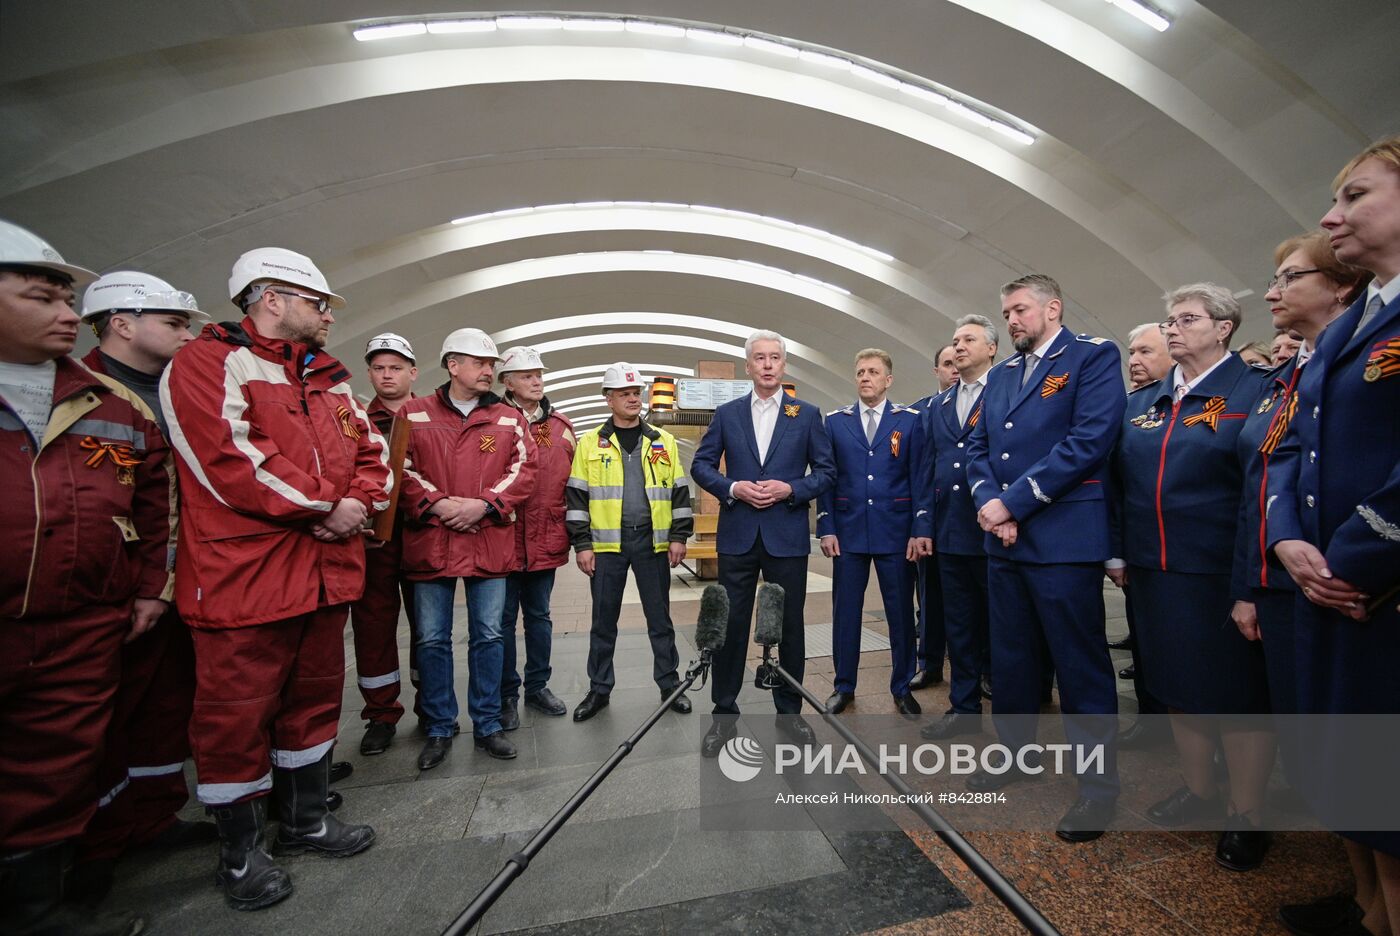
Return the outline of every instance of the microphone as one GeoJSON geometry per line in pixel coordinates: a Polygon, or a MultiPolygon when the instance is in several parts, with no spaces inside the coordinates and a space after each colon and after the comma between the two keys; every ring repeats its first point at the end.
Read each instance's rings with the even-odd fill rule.
{"type": "Polygon", "coordinates": [[[785,592],[782,586],[772,583],[764,583],[757,590],[757,613],[754,634],[754,642],[768,648],[780,643],[782,637],[785,600],[785,592]]]}
{"type": "Polygon", "coordinates": [[[727,635],[729,611],[729,602],[727,592],[723,586],[716,584],[710,584],[703,591],[695,631],[695,643],[703,658],[707,658],[723,647],[727,635]]]}

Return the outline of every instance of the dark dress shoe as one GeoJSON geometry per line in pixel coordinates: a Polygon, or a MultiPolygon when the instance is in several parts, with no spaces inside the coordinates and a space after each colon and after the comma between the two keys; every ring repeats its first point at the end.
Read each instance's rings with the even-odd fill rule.
{"type": "MultiPolygon", "coordinates": [[[[683,692],[669,706],[670,710],[674,711],[681,714],[690,714],[692,711],[692,703],[683,692]]],[[[662,690],[661,697],[663,701],[675,690],[662,690]]]]}
{"type": "Polygon", "coordinates": [[[727,718],[714,721],[704,737],[701,748],[702,757],[715,759],[728,741],[737,735],[737,724],[734,718],[727,718]]]}
{"type": "Polygon", "coordinates": [[[1171,731],[1163,720],[1152,724],[1140,717],[1128,728],[1117,734],[1117,746],[1121,749],[1144,749],[1169,743],[1172,739],[1171,731]]]}
{"type": "Polygon", "coordinates": [[[937,722],[924,726],[920,731],[921,738],[928,740],[943,740],[962,735],[980,733],[982,729],[982,715],[978,713],[964,713],[948,712],[937,722]]]}
{"type": "Polygon", "coordinates": [[[1231,814],[1228,819],[1225,828],[1220,837],[1216,852],[1216,862],[1226,869],[1239,872],[1246,872],[1259,867],[1269,846],[1270,837],[1268,832],[1261,830],[1246,817],[1239,814],[1231,814]]]}
{"type": "Polygon", "coordinates": [[[519,729],[520,723],[517,699],[502,700],[500,721],[501,729],[505,731],[513,731],[519,729]]]}
{"type": "Polygon", "coordinates": [[[590,690],[574,711],[572,716],[573,722],[581,722],[590,719],[609,704],[609,696],[590,690]]]}
{"type": "Polygon", "coordinates": [[[829,714],[838,714],[844,711],[854,700],[854,694],[837,691],[831,694],[826,703],[826,709],[829,714]]]}
{"type": "Polygon", "coordinates": [[[920,690],[943,683],[944,679],[941,670],[932,671],[924,669],[919,671],[911,681],[910,686],[910,690],[920,690]]]}
{"type": "Polygon", "coordinates": [[[474,745],[476,749],[484,750],[490,757],[505,760],[517,758],[517,749],[505,736],[504,731],[499,731],[486,736],[474,738],[474,745]]]}
{"type": "Polygon", "coordinates": [[[991,677],[988,675],[981,675],[979,682],[979,690],[982,697],[989,700],[992,698],[992,688],[991,677]]]}
{"type": "Polygon", "coordinates": [[[1117,673],[1119,679],[1131,681],[1136,678],[1136,670],[1134,665],[1130,665],[1120,670],[1117,673]]]}
{"type": "Polygon", "coordinates": [[[349,762],[334,762],[330,764],[329,773],[329,783],[336,783],[349,777],[353,772],[353,765],[349,762]]]}
{"type": "Polygon", "coordinates": [[[369,756],[381,754],[388,750],[396,733],[396,724],[372,720],[368,722],[365,733],[360,744],[360,751],[362,755],[369,756]]]}
{"type": "Polygon", "coordinates": [[[217,842],[218,838],[217,826],[211,821],[191,821],[176,819],[173,823],[142,846],[164,850],[174,850],[217,842]]]}
{"type": "Polygon", "coordinates": [[[343,804],[343,795],[337,791],[329,791],[325,799],[326,807],[329,812],[334,812],[340,808],[343,804]]]}
{"type": "Polygon", "coordinates": [[[813,729],[798,715],[790,715],[778,714],[776,718],[776,726],[780,732],[784,733],[794,742],[800,746],[813,746],[818,743],[813,729]]]}
{"type": "Polygon", "coordinates": [[[1115,800],[1109,799],[1092,799],[1080,797],[1063,816],[1056,829],[1056,835],[1063,841],[1074,843],[1082,843],[1092,841],[1102,836],[1114,817],[1116,809],[1115,800]]]}
{"type": "Polygon", "coordinates": [[[1224,817],[1224,806],[1219,798],[1205,799],[1195,795],[1186,786],[1182,786],[1172,794],[1152,805],[1146,812],[1147,818],[1155,824],[1165,827],[1177,827],[1195,823],[1213,823],[1224,817]]]}
{"type": "Polygon", "coordinates": [[[1118,640],[1107,643],[1110,650],[1131,650],[1133,647],[1133,641],[1130,635],[1118,640]]]}
{"type": "Polygon", "coordinates": [[[547,688],[545,688],[536,693],[526,695],[524,699],[526,706],[549,716],[561,716],[567,713],[567,709],[564,703],[547,688]]]}
{"type": "Polygon", "coordinates": [[[894,696],[895,708],[900,715],[907,717],[915,717],[922,714],[922,708],[912,695],[894,696]]]}
{"type": "MultiPolygon", "coordinates": [[[[993,792],[1010,785],[1035,779],[1036,775],[1024,772],[1015,763],[1004,773],[993,773],[980,769],[969,777],[965,785],[970,792],[993,792]]],[[[1032,755],[1025,758],[1029,767],[1039,767],[1039,756],[1032,755]]]]}
{"type": "Polygon", "coordinates": [[[1280,907],[1277,915],[1279,920],[1288,931],[1299,936],[1325,936],[1342,931],[1347,925],[1359,925],[1365,912],[1350,893],[1338,893],[1307,904],[1291,904],[1280,907]]]}
{"type": "Polygon", "coordinates": [[[420,770],[428,770],[438,766],[444,761],[452,746],[452,737],[429,737],[418,757],[417,765],[420,770]]]}

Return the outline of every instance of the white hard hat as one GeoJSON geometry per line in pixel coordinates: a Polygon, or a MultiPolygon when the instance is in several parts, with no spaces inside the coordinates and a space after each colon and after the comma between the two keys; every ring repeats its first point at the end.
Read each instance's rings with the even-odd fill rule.
{"type": "Polygon", "coordinates": [[[400,335],[392,333],[382,333],[371,338],[367,344],[365,354],[365,359],[367,363],[374,354],[385,351],[397,354],[416,364],[416,357],[410,343],[400,335]]]}
{"type": "Polygon", "coordinates": [[[324,276],[310,259],[293,251],[274,247],[265,247],[247,251],[234,263],[229,280],[230,299],[236,304],[249,285],[259,280],[275,280],[289,285],[303,287],[326,297],[331,308],[339,309],[345,306],[344,298],[332,292],[324,276]]]}
{"type": "Polygon", "coordinates": [[[186,314],[192,322],[205,323],[211,318],[199,309],[195,297],[190,293],[178,290],[166,281],[148,274],[132,271],[120,271],[103,275],[88,287],[84,295],[81,318],[86,320],[103,313],[119,311],[141,312],[146,311],[186,314]]]}
{"type": "Polygon", "coordinates": [[[497,374],[502,376],[507,373],[520,371],[545,370],[549,369],[542,362],[539,352],[535,348],[524,346],[515,346],[503,352],[501,358],[501,362],[497,368],[497,374]]]}
{"type": "Polygon", "coordinates": [[[636,367],[627,362],[618,362],[609,366],[605,371],[601,389],[620,389],[634,387],[641,388],[646,385],[636,367]]]}
{"type": "Polygon", "coordinates": [[[99,275],[85,268],[66,263],[61,255],[45,241],[26,229],[10,222],[0,220],[0,266],[12,265],[50,270],[71,278],[75,288],[83,287],[97,279],[99,275]]]}
{"type": "Polygon", "coordinates": [[[474,328],[461,328],[450,333],[444,341],[439,359],[442,363],[449,353],[458,353],[480,358],[500,359],[495,343],[484,331],[474,328]]]}

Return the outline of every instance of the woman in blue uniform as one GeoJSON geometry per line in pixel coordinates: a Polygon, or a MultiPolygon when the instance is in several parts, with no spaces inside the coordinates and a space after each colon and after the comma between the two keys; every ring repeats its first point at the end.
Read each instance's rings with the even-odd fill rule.
{"type": "MultiPolygon", "coordinates": [[[[1363,292],[1371,274],[1338,262],[1323,230],[1288,238],[1274,252],[1276,271],[1264,296],[1280,334],[1297,333],[1304,338],[1301,352],[1272,371],[1255,406],[1250,410],[1237,442],[1238,456],[1246,471],[1233,571],[1234,621],[1247,640],[1260,640],[1266,661],[1271,709],[1277,715],[1297,714],[1293,630],[1296,585],[1273,556],[1266,557],[1266,531],[1264,522],[1269,464],[1296,409],[1292,405],[1298,380],[1324,326],[1341,314],[1363,292]]],[[[1280,737],[1286,767],[1294,754],[1280,737]]]]}
{"type": "Polygon", "coordinates": [[[1148,810],[1148,817],[1164,827],[1214,822],[1227,817],[1226,801],[1217,788],[1213,765],[1218,740],[1222,744],[1231,779],[1227,823],[1217,848],[1217,861],[1232,870],[1249,870],[1261,863],[1268,837],[1257,829],[1274,752],[1273,734],[1257,722],[1229,716],[1259,715],[1270,711],[1264,661],[1259,645],[1246,640],[1232,623],[1231,572],[1244,476],[1236,441],[1260,395],[1264,375],[1227,349],[1241,319],[1239,306],[1229,290],[1208,282],[1181,287],[1166,294],[1167,318],[1162,327],[1174,365],[1165,378],[1131,393],[1115,458],[1115,474],[1121,499],[1120,532],[1125,571],[1110,571],[1117,585],[1129,580],[1146,688],[1168,707],[1186,785],[1148,810]]]}
{"type": "Polygon", "coordinates": [[[1358,885],[1355,902],[1334,906],[1356,933],[1356,915],[1368,932],[1400,931],[1400,826],[1395,821],[1394,782],[1400,771],[1400,752],[1391,736],[1377,738],[1361,716],[1400,714],[1400,544],[1400,381],[1400,136],[1369,146],[1341,171],[1334,183],[1334,206],[1321,221],[1338,259],[1375,275],[1364,294],[1323,331],[1297,386],[1298,410],[1285,440],[1271,460],[1268,484],[1267,544],[1300,588],[1294,621],[1299,712],[1320,717],[1323,731],[1303,730],[1307,768],[1302,790],[1320,820],[1343,832],[1358,885]]]}

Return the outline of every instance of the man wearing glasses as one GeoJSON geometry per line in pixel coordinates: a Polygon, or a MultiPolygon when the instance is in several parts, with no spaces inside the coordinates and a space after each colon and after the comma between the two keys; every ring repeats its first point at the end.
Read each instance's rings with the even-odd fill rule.
{"type": "Polygon", "coordinates": [[[217,879],[234,909],[255,910],[284,899],[293,890],[290,878],[264,850],[267,794],[273,793],[281,823],[273,849],[281,855],[312,851],[337,858],[357,854],[374,843],[373,828],[342,823],[327,811],[330,756],[336,738],[344,676],[343,634],[350,602],[361,597],[366,573],[362,530],[376,511],[387,508],[392,484],[385,441],[351,391],[348,369],[323,351],[335,309],[345,305],[310,259],[282,248],[259,248],[237,259],[229,283],[229,298],[246,313],[241,323],[211,326],[176,355],[161,382],[161,401],[179,463],[182,505],[175,591],[179,610],[192,629],[196,660],[196,696],[190,731],[198,774],[197,797],[216,818],[221,845],[217,879]]]}

